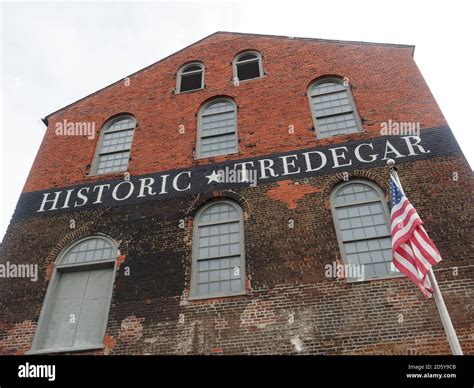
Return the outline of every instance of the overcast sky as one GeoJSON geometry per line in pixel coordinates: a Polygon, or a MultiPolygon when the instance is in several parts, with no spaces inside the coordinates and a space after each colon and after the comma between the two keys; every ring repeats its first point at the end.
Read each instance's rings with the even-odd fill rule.
{"type": "Polygon", "coordinates": [[[274,1],[266,2],[252,1],[243,2],[146,2],[2,2],[1,7],[1,60],[0,83],[1,92],[0,173],[0,241],[8,225],[45,130],[40,118],[144,67],[218,30],[319,38],[409,44],[416,44],[415,59],[472,167],[474,161],[472,115],[471,74],[474,68],[472,37],[474,32],[470,2],[404,1],[326,1],[312,0],[307,2],[287,1],[283,4],[274,1]]]}

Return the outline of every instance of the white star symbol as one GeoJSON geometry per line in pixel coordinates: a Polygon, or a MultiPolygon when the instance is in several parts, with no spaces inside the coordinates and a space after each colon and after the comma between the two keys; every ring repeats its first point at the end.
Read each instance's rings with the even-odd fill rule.
{"type": "Polygon", "coordinates": [[[206,176],[208,179],[208,183],[206,184],[210,184],[211,182],[215,182],[220,183],[219,178],[223,175],[216,173],[213,169],[212,174],[206,176]]]}

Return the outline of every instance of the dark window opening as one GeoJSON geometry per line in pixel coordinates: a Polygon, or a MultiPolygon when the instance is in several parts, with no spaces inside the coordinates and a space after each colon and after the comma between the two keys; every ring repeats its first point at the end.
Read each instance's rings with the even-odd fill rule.
{"type": "Polygon", "coordinates": [[[237,63],[237,76],[240,81],[256,78],[258,78],[261,76],[260,71],[259,61],[257,59],[256,61],[242,64],[237,63]]]}
{"type": "Polygon", "coordinates": [[[179,92],[183,92],[200,89],[202,88],[202,72],[198,72],[200,73],[196,73],[187,75],[184,73],[181,77],[181,81],[180,88],[179,92]]]}

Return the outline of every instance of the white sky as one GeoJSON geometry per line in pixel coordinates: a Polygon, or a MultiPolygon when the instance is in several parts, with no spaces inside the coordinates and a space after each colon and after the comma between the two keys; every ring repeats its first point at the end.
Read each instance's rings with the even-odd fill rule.
{"type": "Polygon", "coordinates": [[[470,1],[362,1],[315,0],[304,2],[293,0],[284,6],[274,1],[266,2],[253,0],[244,2],[172,2],[53,2],[5,2],[1,3],[0,135],[0,241],[6,231],[28,173],[41,142],[45,128],[40,118],[144,67],[218,30],[318,38],[409,44],[416,44],[415,59],[472,167],[474,161],[474,150],[470,147],[473,139],[471,120],[472,106],[471,72],[474,68],[473,44],[474,28],[470,1]]]}

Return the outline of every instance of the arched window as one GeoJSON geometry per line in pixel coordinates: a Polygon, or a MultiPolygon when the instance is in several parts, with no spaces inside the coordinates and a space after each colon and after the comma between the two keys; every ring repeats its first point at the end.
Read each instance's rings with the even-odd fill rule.
{"type": "Polygon", "coordinates": [[[262,57],[261,57],[260,53],[253,51],[248,51],[241,54],[234,58],[233,63],[233,75],[234,83],[236,82],[262,77],[263,75],[262,57]]]}
{"type": "Polygon", "coordinates": [[[176,90],[179,93],[195,90],[198,90],[204,88],[204,65],[200,63],[192,63],[184,66],[178,71],[176,90]]]}
{"type": "Polygon", "coordinates": [[[363,279],[347,279],[351,280],[366,280],[393,276],[399,273],[391,264],[391,239],[388,208],[382,190],[376,185],[370,182],[361,180],[355,180],[338,185],[333,191],[330,200],[336,233],[342,256],[346,265],[363,267],[363,279]]]}
{"type": "Polygon", "coordinates": [[[106,173],[127,171],[133,137],[136,124],[136,120],[130,116],[120,116],[109,121],[104,127],[101,134],[91,170],[91,174],[102,174],[106,173]]]}
{"type": "Polygon", "coordinates": [[[308,88],[308,96],[313,118],[315,128],[318,138],[325,138],[341,134],[348,134],[358,132],[364,130],[357,112],[350,88],[350,86],[345,86],[344,82],[336,78],[326,78],[315,82],[308,88]]]}
{"type": "Polygon", "coordinates": [[[197,152],[197,157],[207,157],[227,154],[237,152],[238,148],[237,133],[237,125],[236,104],[230,99],[219,98],[213,100],[202,107],[198,116],[198,129],[197,152]]]}
{"type": "Polygon", "coordinates": [[[118,252],[113,241],[108,238],[100,236],[95,236],[78,240],[63,251],[55,264],[53,274],[49,285],[32,348],[32,352],[53,352],[86,349],[101,348],[106,326],[115,272],[115,262],[118,252]]]}
{"type": "Polygon", "coordinates": [[[241,207],[231,201],[222,200],[213,202],[204,207],[197,213],[194,225],[192,274],[193,272],[191,297],[200,298],[220,297],[245,293],[245,273],[244,238],[242,212],[241,207]]]}

